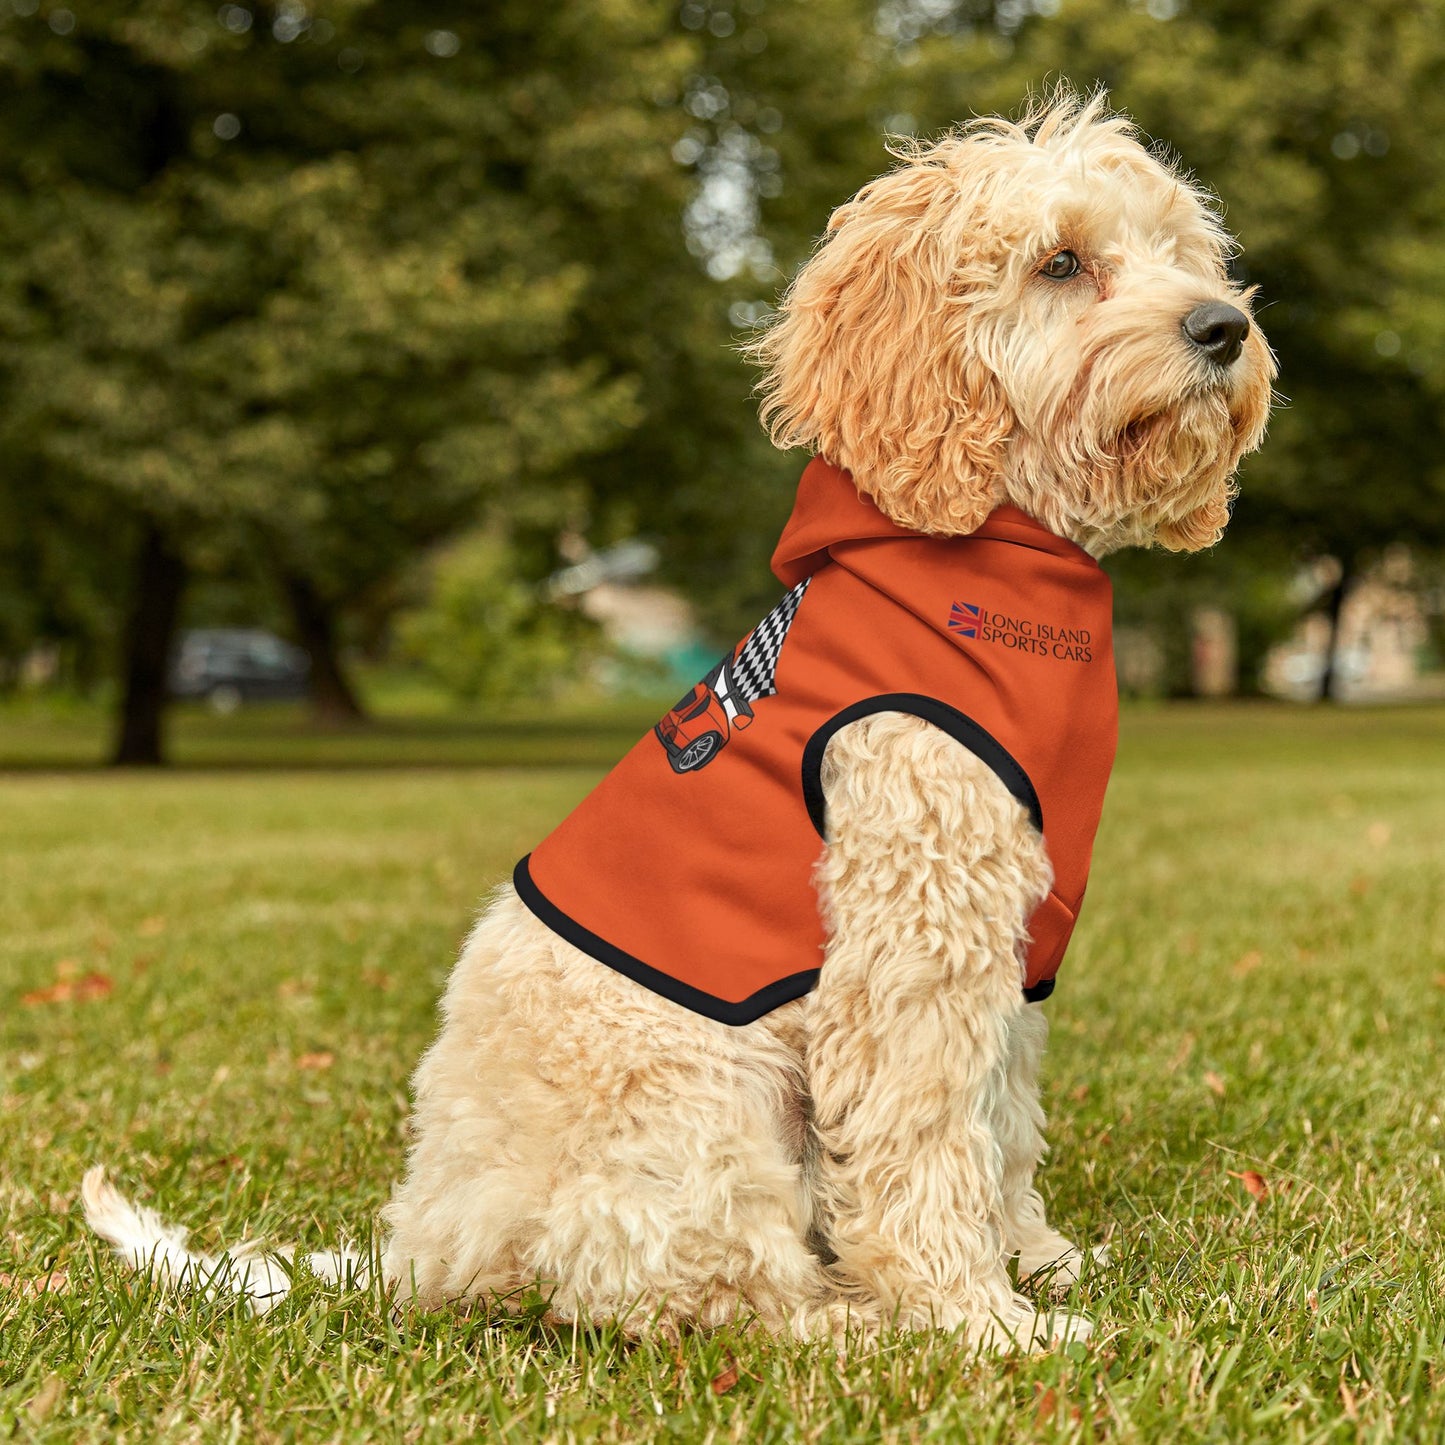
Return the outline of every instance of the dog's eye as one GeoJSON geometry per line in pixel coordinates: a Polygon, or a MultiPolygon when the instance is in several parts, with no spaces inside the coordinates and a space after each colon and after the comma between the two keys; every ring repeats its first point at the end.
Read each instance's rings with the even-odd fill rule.
{"type": "Polygon", "coordinates": [[[1067,280],[1078,274],[1081,269],[1081,264],[1074,252],[1067,250],[1060,250],[1047,259],[1040,268],[1040,273],[1049,279],[1058,280],[1067,280]]]}

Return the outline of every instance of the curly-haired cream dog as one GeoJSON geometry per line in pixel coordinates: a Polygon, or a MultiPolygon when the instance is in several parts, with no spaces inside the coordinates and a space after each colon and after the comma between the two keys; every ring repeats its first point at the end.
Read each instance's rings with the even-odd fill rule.
{"type": "MultiPolygon", "coordinates": [[[[1094,559],[1126,544],[1202,549],[1222,535],[1237,462],[1262,439],[1273,360],[1225,266],[1231,246],[1209,201],[1102,104],[1059,96],[1016,124],[989,118],[901,152],[901,163],[840,208],[755,348],[773,440],[816,452],[776,565],[793,590],[500,890],[471,935],[446,992],[441,1033],[418,1067],[409,1170],[388,1208],[387,1280],[420,1303],[515,1296],[541,1282],[557,1318],[611,1318],[663,1332],[751,1317],[768,1330],[837,1337],[851,1328],[962,1326],[974,1344],[1029,1346],[1088,1333],[1082,1318],[1037,1315],[1006,1269],[1076,1275],[1080,1253],[1048,1224],[1033,1178],[1044,1147],[1037,1081],[1047,1022],[1033,998],[1046,991],[1073,923],[1113,747],[1114,700],[1106,585],[1094,559]]],[[[86,1182],[91,1223],[136,1261],[160,1248],[173,1275],[201,1265],[147,1211],[132,1211],[95,1170],[86,1182]]],[[[285,1286],[251,1261],[253,1296],[285,1286]]]]}

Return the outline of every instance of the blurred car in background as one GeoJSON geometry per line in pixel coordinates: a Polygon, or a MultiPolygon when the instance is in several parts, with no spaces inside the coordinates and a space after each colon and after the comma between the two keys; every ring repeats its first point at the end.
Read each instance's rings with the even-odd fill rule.
{"type": "Polygon", "coordinates": [[[168,676],[171,695],[179,699],[206,700],[217,712],[230,713],[249,701],[300,699],[307,695],[310,665],[306,652],[263,629],[196,629],[183,633],[168,676]]]}

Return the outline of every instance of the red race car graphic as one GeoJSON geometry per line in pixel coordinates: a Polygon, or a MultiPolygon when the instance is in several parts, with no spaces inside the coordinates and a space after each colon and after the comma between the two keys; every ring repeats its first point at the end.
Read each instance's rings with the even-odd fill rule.
{"type": "Polygon", "coordinates": [[[690,691],[656,726],[655,731],[666,751],[669,762],[675,772],[684,773],[703,767],[717,755],[730,736],[733,728],[744,729],[752,722],[754,714],[750,704],[738,695],[732,671],[733,657],[728,657],[690,691]]]}
{"type": "Polygon", "coordinates": [[[734,731],[745,730],[754,721],[753,703],[776,692],[775,677],[777,662],[788,630],[808,584],[806,580],[790,591],[744,640],[683,697],[653,729],[675,774],[691,773],[707,765],[719,755],[734,731]]]}

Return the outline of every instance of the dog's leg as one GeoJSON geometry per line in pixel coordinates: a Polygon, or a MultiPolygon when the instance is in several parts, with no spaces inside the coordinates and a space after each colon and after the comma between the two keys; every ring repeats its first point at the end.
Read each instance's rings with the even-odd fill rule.
{"type": "Polygon", "coordinates": [[[1049,1029],[1042,1006],[1027,1005],[1011,1020],[1006,1060],[993,1123],[1003,1159],[1004,1238],[1008,1254],[1017,1255],[1020,1281],[1038,1275],[1056,1289],[1065,1289],[1077,1280],[1084,1260],[1078,1248],[1047,1224],[1044,1203],[1034,1184],[1036,1169],[1047,1149],[1044,1135],[1045,1117],[1039,1100],[1039,1071],[1049,1029]]]}
{"type": "Polygon", "coordinates": [[[715,1325],[750,1316],[774,1331],[786,1329],[799,1302],[825,1293],[822,1265],[807,1246],[810,1196],[803,1180],[804,1141],[801,1000],[744,1029],[733,1029],[684,1010],[588,958],[544,927],[507,887],[478,925],[448,986],[443,1030],[418,1069],[410,1170],[385,1213],[392,1232],[383,1269],[405,1297],[426,1305],[457,1298],[516,1300],[535,1288],[549,1296],[555,1318],[619,1319],[629,1332],[675,1334],[684,1323],[715,1325]]]}
{"type": "Polygon", "coordinates": [[[1022,1010],[1019,959],[1028,917],[1050,881],[1041,838],[990,769],[948,736],[914,718],[885,713],[848,726],[831,741],[824,772],[829,840],[818,878],[830,940],[812,1011],[808,1061],[818,1143],[818,1196],[837,1275],[864,1298],[908,1327],[967,1326],[970,1340],[986,1346],[1035,1345],[1087,1335],[1088,1322],[1069,1316],[1038,1317],[1032,1303],[1014,1294],[1006,1270],[1005,1160],[995,1127],[1012,1026],[1022,1010]]]}

